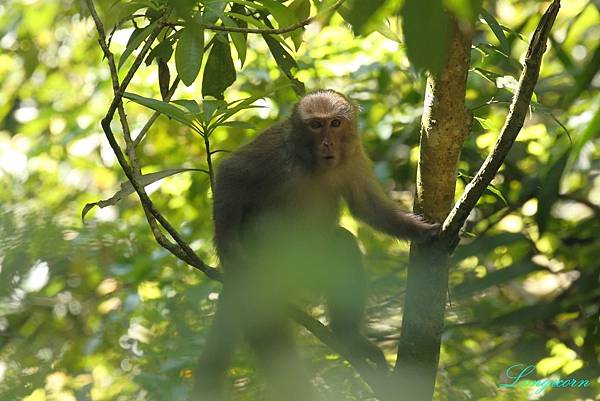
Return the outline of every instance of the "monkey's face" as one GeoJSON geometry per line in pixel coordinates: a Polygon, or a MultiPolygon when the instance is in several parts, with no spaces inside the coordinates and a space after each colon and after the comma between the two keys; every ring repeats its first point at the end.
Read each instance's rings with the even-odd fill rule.
{"type": "Polygon", "coordinates": [[[346,149],[348,136],[351,131],[351,127],[349,121],[343,117],[330,116],[332,117],[313,117],[304,121],[305,128],[312,139],[314,155],[319,167],[334,167],[340,164],[343,159],[346,149]]]}

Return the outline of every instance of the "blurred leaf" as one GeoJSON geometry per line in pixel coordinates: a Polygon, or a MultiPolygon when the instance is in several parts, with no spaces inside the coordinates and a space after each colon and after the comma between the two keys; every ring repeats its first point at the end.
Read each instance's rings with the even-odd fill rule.
{"type": "Polygon", "coordinates": [[[456,263],[472,255],[487,255],[498,247],[505,246],[517,243],[521,241],[527,241],[527,238],[521,233],[500,233],[493,235],[488,235],[478,238],[474,241],[458,247],[452,256],[452,260],[456,263]]]}
{"type": "Polygon", "coordinates": [[[241,129],[253,129],[255,126],[253,124],[241,121],[230,121],[222,123],[219,125],[229,127],[241,129]]]}
{"type": "Polygon", "coordinates": [[[403,28],[407,54],[410,60],[417,69],[424,69],[435,73],[440,71],[444,62],[447,50],[449,18],[444,8],[441,0],[406,0],[402,8],[401,13],[403,20],[403,28]]]}
{"type": "Polygon", "coordinates": [[[353,31],[357,34],[367,33],[363,31],[363,30],[373,15],[386,4],[386,0],[374,0],[368,1],[358,0],[354,0],[346,7],[340,8],[340,13],[344,18],[347,21],[352,25],[353,31]]]}
{"type": "Polygon", "coordinates": [[[294,14],[299,21],[302,21],[310,17],[310,2],[307,0],[294,0],[288,7],[294,14]]]}
{"type": "Polygon", "coordinates": [[[196,0],[166,0],[169,5],[175,10],[175,14],[180,17],[184,18],[188,18],[193,8],[196,4],[196,0]]]}
{"type": "Polygon", "coordinates": [[[504,284],[519,277],[524,277],[532,272],[544,270],[546,268],[529,261],[524,261],[510,266],[493,271],[481,278],[464,282],[454,288],[451,292],[456,299],[464,298],[485,290],[491,287],[504,284]]]}
{"type": "Polygon", "coordinates": [[[538,210],[535,219],[538,226],[540,235],[545,231],[552,207],[558,198],[561,180],[569,155],[570,151],[565,151],[552,164],[544,178],[543,182],[537,196],[538,200],[538,210]]]}
{"type": "Polygon", "coordinates": [[[386,38],[398,43],[402,43],[402,41],[399,35],[388,27],[388,26],[384,24],[379,24],[375,29],[376,31],[386,38]]]}
{"type": "Polygon", "coordinates": [[[498,40],[500,44],[500,48],[503,53],[509,56],[511,51],[510,45],[505,35],[503,30],[500,25],[496,20],[493,15],[492,15],[483,8],[480,11],[482,17],[486,23],[490,28],[498,40]]]}
{"type": "MultiPolygon", "coordinates": [[[[120,184],[121,189],[108,199],[86,204],[82,210],[82,213],[81,217],[83,222],[87,213],[96,206],[102,208],[115,205],[122,199],[135,192],[135,190],[129,180],[120,184]]],[[[145,187],[164,178],[183,172],[194,171],[199,171],[206,172],[205,170],[192,168],[174,168],[153,173],[142,175],[139,181],[142,186],[145,187]]]]}
{"type": "Polygon", "coordinates": [[[508,207],[509,206],[507,201],[506,199],[500,190],[493,185],[491,184],[490,184],[486,187],[486,191],[488,191],[498,198],[500,200],[508,207]]]}
{"type": "Polygon", "coordinates": [[[199,25],[191,21],[179,32],[181,33],[175,52],[175,61],[178,74],[182,81],[186,86],[190,86],[195,80],[200,70],[204,53],[204,31],[199,25]]]}
{"type": "Polygon", "coordinates": [[[552,45],[552,49],[556,52],[557,57],[563,66],[565,71],[569,72],[573,75],[574,70],[575,72],[575,67],[571,58],[564,49],[562,45],[556,40],[555,35],[550,34],[549,39],[552,45]]]}
{"type": "Polygon", "coordinates": [[[217,34],[206,63],[202,83],[202,93],[203,97],[211,96],[218,99],[223,99],[225,90],[235,82],[236,76],[236,70],[232,59],[230,46],[226,34],[217,34]]]}
{"type": "Polygon", "coordinates": [[[596,110],[593,117],[581,134],[579,136],[573,148],[572,154],[572,158],[574,159],[578,158],[584,146],[588,143],[594,138],[600,136],[600,102],[596,101],[596,110]]]}
{"type": "Polygon", "coordinates": [[[480,12],[483,0],[444,0],[445,6],[457,16],[461,19],[472,23],[475,22],[480,12]]]}

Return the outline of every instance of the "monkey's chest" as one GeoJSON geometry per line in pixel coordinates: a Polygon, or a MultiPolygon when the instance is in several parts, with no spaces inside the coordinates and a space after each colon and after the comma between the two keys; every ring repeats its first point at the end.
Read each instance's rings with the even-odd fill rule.
{"type": "Polygon", "coordinates": [[[320,237],[336,227],[339,219],[339,196],[333,191],[325,190],[317,185],[310,185],[300,181],[291,181],[280,187],[278,192],[266,194],[261,205],[250,209],[244,225],[251,232],[250,236],[261,238],[268,236],[288,236],[300,233],[304,236],[320,237]]]}
{"type": "Polygon", "coordinates": [[[286,217],[300,222],[300,224],[309,224],[318,227],[324,225],[329,226],[333,226],[337,225],[339,214],[339,196],[335,191],[325,185],[320,185],[320,183],[304,183],[300,182],[295,188],[287,193],[287,198],[283,203],[284,207],[283,211],[286,217]]]}

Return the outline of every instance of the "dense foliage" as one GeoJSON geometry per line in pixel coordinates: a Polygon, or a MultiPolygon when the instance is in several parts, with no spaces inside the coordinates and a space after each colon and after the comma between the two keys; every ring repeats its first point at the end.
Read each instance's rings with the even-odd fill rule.
{"type": "MultiPolygon", "coordinates": [[[[109,71],[97,41],[97,31],[83,3],[71,1],[13,0],[0,5],[0,348],[0,400],[184,400],[220,286],[157,246],[135,195],[89,211],[83,224],[80,213],[86,204],[112,197],[124,178],[98,124],[113,97],[109,71]]],[[[129,86],[126,107],[133,134],[139,133],[155,108],[164,112],[143,138],[137,150],[144,174],[176,168],[207,170],[207,143],[214,164],[289,111],[300,91],[326,87],[344,92],[359,103],[362,138],[383,186],[408,210],[412,201],[426,69],[437,69],[444,51],[437,41],[448,23],[440,1],[349,1],[336,12],[321,1],[201,1],[201,12],[195,13],[194,2],[96,1],[123,78],[166,5],[174,6],[172,26],[161,31],[149,55],[129,86]],[[290,26],[317,14],[317,19],[305,29],[270,36],[238,32],[229,36],[203,28],[205,24],[270,29],[290,26]],[[168,104],[167,89],[177,73],[182,82],[168,104]],[[233,111],[240,99],[252,99],[233,111]]],[[[453,254],[447,320],[436,392],[436,400],[506,400],[534,398],[537,388],[500,388],[499,383],[511,383],[505,372],[513,364],[536,365],[539,377],[571,377],[590,380],[588,388],[547,388],[541,400],[594,399],[600,392],[600,102],[598,95],[600,60],[600,11],[593,1],[574,0],[566,3],[558,16],[528,119],[502,170],[470,218],[461,244],[453,254]]],[[[459,182],[466,182],[477,170],[493,144],[504,119],[521,67],[519,63],[545,4],[537,1],[485,0],[479,13],[477,1],[447,0],[444,4],[475,27],[466,101],[476,120],[462,152],[459,182]]],[[[368,334],[394,358],[401,317],[407,247],[364,226],[343,213],[342,224],[356,234],[365,253],[371,291],[368,334]]],[[[147,186],[153,200],[208,264],[218,265],[212,245],[210,176],[202,171],[182,171],[147,186]]],[[[300,329],[301,348],[317,387],[327,398],[338,400],[367,399],[370,393],[348,363],[300,329]]],[[[249,349],[242,348],[231,370],[238,400],[261,399],[263,385],[249,349]]],[[[307,308],[314,317],[325,315],[317,299],[307,308]]]]}

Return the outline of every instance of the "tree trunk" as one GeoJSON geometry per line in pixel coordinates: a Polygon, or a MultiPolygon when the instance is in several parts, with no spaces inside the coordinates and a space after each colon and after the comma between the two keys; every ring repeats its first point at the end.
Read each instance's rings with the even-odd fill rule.
{"type": "MultiPolygon", "coordinates": [[[[434,221],[443,222],[454,203],[457,166],[464,139],[470,131],[472,116],[465,106],[466,79],[469,66],[472,33],[460,29],[454,20],[452,26],[452,37],[445,66],[440,73],[428,76],[421,127],[420,148],[420,158],[417,175],[417,190],[414,211],[434,221]]],[[[431,401],[433,393],[438,363],[448,282],[448,248],[441,243],[411,246],[403,321],[395,369],[398,386],[407,401],[431,401]]]]}

